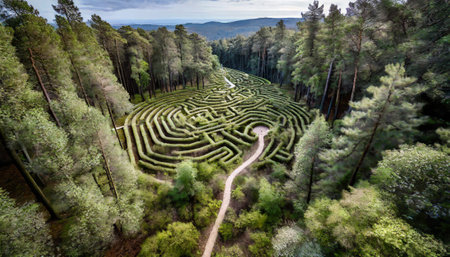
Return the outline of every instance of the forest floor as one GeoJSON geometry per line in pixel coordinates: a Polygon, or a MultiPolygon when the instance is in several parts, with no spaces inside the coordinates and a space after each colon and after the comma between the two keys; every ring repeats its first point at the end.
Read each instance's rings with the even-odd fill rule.
{"type": "Polygon", "coordinates": [[[210,234],[203,253],[202,257],[210,257],[212,253],[218,234],[219,227],[222,223],[225,216],[226,211],[230,203],[231,193],[231,189],[234,178],[241,173],[244,169],[255,161],[262,153],[264,149],[264,138],[267,134],[269,130],[268,128],[260,126],[253,128],[253,132],[258,135],[258,147],[253,155],[231,173],[231,175],[227,178],[224,191],[222,203],[220,209],[213,227],[210,234]]]}

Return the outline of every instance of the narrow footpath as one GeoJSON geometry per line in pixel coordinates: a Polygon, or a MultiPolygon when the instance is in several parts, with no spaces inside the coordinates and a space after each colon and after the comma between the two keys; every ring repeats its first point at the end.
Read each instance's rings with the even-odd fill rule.
{"type": "Polygon", "coordinates": [[[225,214],[230,202],[232,184],[235,177],[241,173],[244,169],[255,161],[262,153],[264,149],[264,138],[267,134],[269,130],[267,127],[259,126],[253,129],[253,132],[258,135],[258,147],[254,154],[241,165],[233,171],[226,181],[222,204],[213,227],[211,231],[207,242],[202,257],[210,257],[216,241],[218,234],[218,230],[224,219],[225,214]]]}

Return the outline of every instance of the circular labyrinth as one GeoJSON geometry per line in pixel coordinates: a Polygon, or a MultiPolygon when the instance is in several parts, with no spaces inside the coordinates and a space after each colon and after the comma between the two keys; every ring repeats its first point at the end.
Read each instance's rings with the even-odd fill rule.
{"type": "Polygon", "coordinates": [[[151,172],[161,171],[173,174],[178,163],[185,160],[217,162],[224,167],[228,167],[242,160],[243,154],[243,149],[248,148],[257,140],[257,135],[253,133],[253,128],[260,126],[270,127],[271,131],[268,137],[270,141],[258,160],[263,161],[290,162],[294,144],[300,137],[305,126],[309,121],[309,115],[300,104],[292,101],[282,94],[278,88],[271,86],[267,80],[234,70],[226,69],[227,77],[236,87],[230,88],[220,73],[214,75],[208,88],[200,90],[192,89],[181,90],[165,94],[147,102],[138,105],[125,121],[124,132],[127,143],[127,149],[131,160],[151,172]]]}

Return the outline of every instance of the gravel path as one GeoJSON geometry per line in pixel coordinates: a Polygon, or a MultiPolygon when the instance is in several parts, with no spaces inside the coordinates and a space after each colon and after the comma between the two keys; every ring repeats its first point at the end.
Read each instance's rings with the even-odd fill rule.
{"type": "Polygon", "coordinates": [[[253,132],[258,135],[258,147],[254,154],[247,160],[241,165],[233,171],[226,181],[225,187],[222,204],[215,222],[210,234],[204,251],[202,257],[210,257],[216,241],[218,234],[218,230],[220,226],[223,221],[225,214],[230,202],[231,192],[232,183],[235,177],[240,173],[248,166],[256,160],[262,153],[264,149],[264,138],[267,134],[269,130],[268,128],[261,126],[253,128],[253,132]]]}

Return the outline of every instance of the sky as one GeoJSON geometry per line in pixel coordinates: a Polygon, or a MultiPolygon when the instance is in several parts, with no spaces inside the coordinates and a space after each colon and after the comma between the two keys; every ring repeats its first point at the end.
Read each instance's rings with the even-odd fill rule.
{"type": "MultiPolygon", "coordinates": [[[[74,0],[75,4],[79,7],[84,18],[88,20],[93,13],[98,14],[104,19],[113,24],[147,23],[167,25],[190,22],[227,21],[265,17],[281,18],[284,17],[301,17],[301,12],[305,12],[308,6],[313,0],[204,0],[74,0]]],[[[28,0],[29,3],[39,10],[40,14],[50,22],[54,20],[55,13],[51,6],[57,0],[28,0]]],[[[345,9],[348,5],[349,0],[323,0],[319,3],[325,5],[325,12],[326,14],[331,3],[337,4],[345,14],[345,9]]]]}

